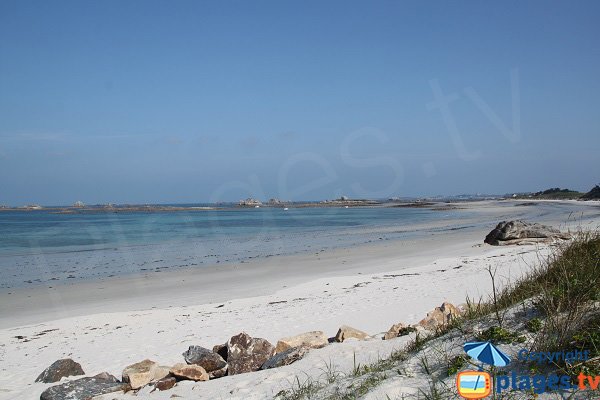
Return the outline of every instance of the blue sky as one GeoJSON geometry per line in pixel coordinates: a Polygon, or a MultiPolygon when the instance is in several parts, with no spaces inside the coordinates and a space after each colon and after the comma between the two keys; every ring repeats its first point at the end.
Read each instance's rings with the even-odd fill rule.
{"type": "Polygon", "coordinates": [[[244,198],[323,199],[344,194],[353,197],[376,197],[525,191],[557,186],[588,190],[600,180],[597,160],[600,153],[600,46],[600,2],[493,2],[209,1],[48,1],[0,1],[0,204],[53,204],[121,202],[203,202],[244,198]],[[435,89],[450,101],[444,109],[435,98],[435,89]]]}

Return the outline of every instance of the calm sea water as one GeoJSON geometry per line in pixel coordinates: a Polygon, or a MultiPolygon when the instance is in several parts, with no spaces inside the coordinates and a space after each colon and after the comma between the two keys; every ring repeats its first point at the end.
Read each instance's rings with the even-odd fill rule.
{"type": "Polygon", "coordinates": [[[142,213],[55,214],[43,211],[0,213],[0,288],[5,288],[116,276],[133,273],[154,273],[179,268],[199,267],[227,262],[242,262],[253,258],[304,252],[315,252],[330,248],[349,246],[380,240],[408,238],[425,233],[418,229],[419,224],[442,219],[449,221],[442,229],[454,229],[461,226],[467,213],[461,210],[442,211],[408,208],[290,208],[287,212],[279,208],[142,213]]]}

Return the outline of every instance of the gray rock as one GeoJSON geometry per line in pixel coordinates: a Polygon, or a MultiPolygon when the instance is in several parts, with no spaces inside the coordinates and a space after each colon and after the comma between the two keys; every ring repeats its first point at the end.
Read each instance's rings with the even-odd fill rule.
{"type": "Polygon", "coordinates": [[[187,351],[183,353],[185,361],[189,364],[198,365],[204,368],[209,375],[211,379],[221,377],[225,375],[227,371],[227,364],[223,358],[218,354],[200,346],[190,346],[187,351]]]}
{"type": "Polygon", "coordinates": [[[518,220],[513,221],[504,221],[499,223],[486,237],[484,242],[493,245],[521,244],[528,243],[533,243],[541,241],[548,241],[554,239],[569,239],[571,235],[563,233],[552,227],[535,223],[529,223],[518,220]]]}
{"type": "Polygon", "coordinates": [[[93,377],[85,377],[48,388],[40,395],[40,400],[87,400],[99,395],[128,390],[129,386],[125,383],[119,382],[114,376],[104,373],[93,377]]]}
{"type": "Polygon", "coordinates": [[[35,381],[36,382],[52,383],[60,381],[61,378],[70,376],[85,375],[85,374],[80,364],[76,362],[71,359],[61,359],[56,361],[47,368],[39,375],[35,381]]]}
{"type": "Polygon", "coordinates": [[[265,339],[259,338],[253,338],[243,332],[235,336],[231,337],[227,344],[228,352],[228,375],[234,375],[259,370],[263,364],[275,354],[275,347],[265,339]]]}
{"type": "Polygon", "coordinates": [[[278,353],[269,359],[262,365],[261,369],[267,369],[276,368],[291,364],[303,358],[308,352],[309,348],[305,346],[300,346],[296,347],[290,348],[280,353],[278,353]]]}

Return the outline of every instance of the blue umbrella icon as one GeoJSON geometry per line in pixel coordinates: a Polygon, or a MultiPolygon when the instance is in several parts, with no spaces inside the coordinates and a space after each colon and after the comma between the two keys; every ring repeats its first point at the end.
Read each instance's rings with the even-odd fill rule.
{"type": "Polygon", "coordinates": [[[469,342],[464,344],[463,348],[469,356],[483,363],[499,367],[503,367],[509,364],[511,360],[508,356],[503,353],[495,346],[490,342],[469,342]]]}

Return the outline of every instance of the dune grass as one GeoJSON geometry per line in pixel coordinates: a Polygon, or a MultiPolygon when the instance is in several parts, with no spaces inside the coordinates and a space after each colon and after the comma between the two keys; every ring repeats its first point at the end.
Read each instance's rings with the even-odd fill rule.
{"type": "MultiPolygon", "coordinates": [[[[419,335],[401,350],[392,353],[389,357],[368,365],[355,365],[353,371],[343,374],[326,374],[335,378],[320,382],[310,379],[303,381],[297,380],[291,388],[280,392],[277,398],[282,400],[303,399],[319,399],[338,400],[359,399],[390,376],[401,373],[402,363],[411,355],[418,353],[432,340],[438,338],[455,329],[460,331],[463,324],[468,321],[476,321],[484,318],[496,320],[498,325],[494,325],[479,333],[478,339],[509,343],[519,343],[524,340],[520,333],[503,328],[503,314],[508,309],[532,299],[540,315],[524,322],[525,329],[534,337],[534,350],[541,351],[589,350],[591,359],[586,362],[572,365],[563,363],[552,366],[568,375],[575,376],[580,372],[600,375],[600,232],[581,232],[572,240],[561,245],[526,276],[499,291],[495,291],[488,301],[475,302],[467,298],[467,312],[430,336],[424,338],[419,335]],[[341,380],[345,380],[343,390],[326,391],[341,380]]],[[[444,398],[445,389],[437,387],[439,382],[432,380],[430,390],[422,390],[416,398],[439,399],[444,398]]],[[[451,376],[463,367],[465,360],[458,357],[448,358],[447,375],[451,376]]],[[[490,276],[494,281],[494,273],[490,270],[490,276]]]]}

